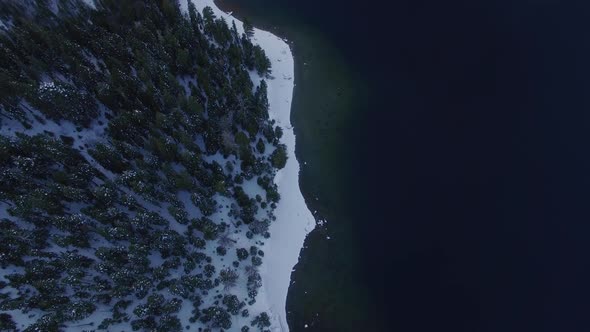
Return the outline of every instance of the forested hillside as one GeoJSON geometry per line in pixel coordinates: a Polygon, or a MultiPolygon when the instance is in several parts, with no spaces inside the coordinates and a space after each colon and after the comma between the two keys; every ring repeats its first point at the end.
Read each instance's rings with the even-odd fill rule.
{"type": "Polygon", "coordinates": [[[255,305],[261,278],[257,268],[263,263],[264,252],[258,248],[269,235],[268,230],[279,195],[273,180],[275,171],[286,164],[285,148],[280,142],[282,131],[269,120],[266,78],[270,75],[270,62],[261,48],[251,42],[251,26],[242,28],[215,17],[210,7],[199,14],[190,0],[188,14],[181,12],[175,0],[101,0],[89,5],[79,0],[0,1],[0,331],[55,331],[68,330],[151,331],[266,330],[270,324],[268,315],[255,305]]]}

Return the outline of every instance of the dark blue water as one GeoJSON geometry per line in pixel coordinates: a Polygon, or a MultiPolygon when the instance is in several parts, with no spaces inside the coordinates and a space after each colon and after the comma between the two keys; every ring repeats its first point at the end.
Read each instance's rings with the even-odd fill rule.
{"type": "MultiPolygon", "coordinates": [[[[310,237],[289,296],[290,324],[293,331],[590,331],[590,3],[581,1],[533,0],[404,0],[347,2],[332,0],[254,0],[259,14],[287,16],[292,30],[297,19],[325,35],[346,60],[345,69],[357,75],[356,88],[370,93],[356,103],[351,127],[344,132],[331,129],[327,120],[325,136],[354,138],[344,144],[348,151],[325,161],[306,153],[303,145],[323,142],[298,133],[299,157],[323,164],[335,160],[347,169],[346,176],[328,172],[323,175],[348,184],[341,203],[324,206],[324,215],[332,209],[330,229],[348,233],[327,244],[318,233],[310,237]],[[355,301],[350,289],[365,293],[371,306],[355,301]],[[359,258],[348,258],[346,249],[358,251],[359,258]],[[304,322],[313,322],[307,330],[302,328],[304,322]]],[[[305,169],[302,176],[304,195],[308,190],[307,182],[323,186],[317,174],[306,175],[305,169]]],[[[295,119],[296,130],[306,126],[305,119],[295,119]]],[[[332,195],[326,187],[323,198],[332,195]]]]}
{"type": "Polygon", "coordinates": [[[370,81],[375,82],[375,97],[365,115],[364,162],[359,169],[364,190],[368,195],[361,208],[371,214],[363,231],[367,278],[371,279],[374,299],[380,304],[383,330],[400,331],[590,331],[590,148],[590,8],[588,4],[558,1],[395,1],[387,6],[387,23],[366,16],[365,32],[377,31],[374,39],[388,44],[381,47],[371,47],[374,67],[370,69],[370,81]]]}

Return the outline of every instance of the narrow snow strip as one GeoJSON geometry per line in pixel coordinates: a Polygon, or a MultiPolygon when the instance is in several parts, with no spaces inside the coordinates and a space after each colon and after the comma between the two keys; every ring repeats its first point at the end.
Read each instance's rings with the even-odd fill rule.
{"type": "Polygon", "coordinates": [[[275,211],[276,221],[270,225],[271,238],[266,244],[265,263],[267,267],[266,275],[262,275],[267,295],[271,313],[278,317],[281,331],[289,331],[286,319],[286,301],[293,268],[297,262],[307,234],[315,227],[315,221],[305,202],[299,187],[299,176],[300,166],[295,154],[296,139],[290,120],[291,105],[294,85],[294,60],[288,44],[280,38],[268,32],[256,29],[253,41],[261,46],[271,61],[273,79],[267,80],[268,88],[269,111],[271,116],[283,130],[283,143],[287,145],[288,160],[285,168],[279,171],[274,180],[277,185],[281,198],[275,211]]]}
{"type": "MultiPolygon", "coordinates": [[[[315,220],[305,203],[304,199],[299,188],[299,173],[300,167],[295,155],[295,135],[290,120],[291,105],[294,85],[294,59],[288,44],[280,38],[266,31],[255,29],[253,41],[261,46],[272,63],[272,79],[267,79],[268,87],[269,112],[271,116],[283,130],[282,142],[287,145],[288,160],[285,168],[278,172],[275,179],[281,198],[275,212],[277,220],[271,224],[270,230],[271,236],[262,248],[265,253],[264,263],[260,271],[263,279],[263,289],[257,299],[257,303],[262,307],[266,306],[273,321],[272,331],[289,331],[286,319],[286,302],[292,269],[296,264],[306,236],[315,226],[315,220]]],[[[217,8],[212,0],[193,0],[197,9],[201,12],[204,7],[209,6],[213,9],[216,16],[222,17],[231,25],[232,20],[236,21],[239,31],[243,31],[241,22],[217,8]]],[[[183,8],[186,13],[186,4],[181,1],[183,8]]]]}
{"type": "Polygon", "coordinates": [[[96,8],[95,0],[83,0],[83,2],[84,2],[93,9],[97,9],[96,8]]]}

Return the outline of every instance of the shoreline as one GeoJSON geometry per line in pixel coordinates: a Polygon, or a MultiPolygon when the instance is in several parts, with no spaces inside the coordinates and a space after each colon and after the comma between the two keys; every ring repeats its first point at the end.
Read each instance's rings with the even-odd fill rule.
{"type": "Polygon", "coordinates": [[[246,17],[256,26],[288,39],[295,59],[295,85],[291,117],[297,139],[296,154],[301,164],[299,178],[300,188],[307,205],[316,220],[316,227],[305,239],[305,243],[294,271],[287,301],[288,322],[292,331],[318,331],[329,330],[352,331],[372,329],[373,316],[369,313],[378,311],[372,302],[364,279],[361,243],[356,230],[358,217],[356,194],[352,179],[356,178],[357,159],[350,156],[349,151],[365,147],[358,146],[358,112],[366,106],[364,101],[368,100],[367,84],[358,83],[365,79],[362,74],[353,71],[349,61],[321,27],[305,19],[306,15],[292,12],[291,6],[282,1],[270,3],[258,0],[214,0],[218,7],[242,19],[246,17]]]}
{"type": "MultiPolygon", "coordinates": [[[[276,219],[270,226],[270,239],[266,240],[261,248],[266,254],[261,267],[262,285],[255,306],[263,311],[268,311],[271,318],[273,331],[289,331],[286,314],[287,295],[291,281],[291,274],[299,260],[300,253],[303,248],[305,239],[310,232],[315,228],[315,219],[306,204],[299,185],[299,178],[300,166],[295,154],[295,135],[291,121],[291,107],[294,89],[294,59],[289,44],[281,38],[267,31],[254,28],[254,35],[251,40],[262,47],[271,62],[272,79],[266,79],[268,87],[269,115],[283,131],[281,142],[287,146],[288,159],[285,167],[277,172],[274,179],[281,197],[274,212],[276,219]]],[[[217,7],[213,0],[206,0],[198,1],[192,0],[199,11],[208,5],[212,8],[216,16],[222,17],[230,24],[234,20],[239,31],[243,31],[242,22],[217,7]]]]}

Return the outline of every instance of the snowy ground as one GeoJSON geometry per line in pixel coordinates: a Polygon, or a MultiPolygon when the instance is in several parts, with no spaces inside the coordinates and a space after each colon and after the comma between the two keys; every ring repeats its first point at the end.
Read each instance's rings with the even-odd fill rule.
{"type": "MultiPolygon", "coordinates": [[[[263,263],[259,270],[262,277],[262,286],[259,290],[256,303],[248,307],[251,314],[249,318],[232,317],[234,331],[249,323],[256,314],[265,311],[272,317],[272,331],[289,331],[286,319],[286,301],[292,269],[297,262],[306,236],[314,227],[315,221],[304,200],[299,188],[299,164],[295,156],[295,137],[290,120],[291,105],[294,83],[294,60],[288,44],[280,38],[268,32],[255,29],[253,41],[262,47],[271,61],[272,67],[272,76],[267,78],[269,109],[270,115],[283,130],[282,142],[287,146],[288,158],[286,166],[276,174],[275,180],[281,199],[274,212],[276,219],[270,226],[271,239],[261,240],[250,240],[245,237],[241,229],[231,228],[237,232],[228,234],[237,243],[233,246],[246,248],[254,244],[265,253],[263,263]]],[[[114,175],[100,166],[87,152],[88,148],[104,139],[106,122],[104,115],[105,109],[101,107],[101,116],[93,122],[89,129],[79,129],[67,121],[55,122],[47,119],[40,121],[31,118],[32,128],[28,130],[17,122],[5,122],[1,134],[12,137],[18,132],[34,135],[46,131],[56,134],[68,136],[73,139],[73,146],[95,167],[112,180],[114,175]]],[[[125,190],[149,211],[155,212],[171,222],[171,228],[182,234],[186,226],[177,223],[167,210],[168,204],[157,206],[148,202],[132,192],[125,190]]],[[[213,241],[208,241],[206,251],[213,259],[212,264],[219,270],[225,267],[231,267],[231,262],[237,260],[234,248],[229,249],[227,255],[222,257],[214,254],[217,243],[213,241]]],[[[97,324],[108,317],[109,309],[101,307],[92,315],[67,327],[67,331],[82,331],[88,329],[90,323],[97,324]]],[[[230,210],[231,200],[218,195],[215,199],[218,205],[218,211],[210,218],[231,223],[230,210]]],[[[212,0],[193,0],[199,12],[206,6],[213,8],[216,16],[225,18],[230,25],[232,21],[236,21],[239,31],[243,30],[240,22],[217,8],[212,0]]],[[[25,314],[19,311],[10,312],[23,329],[40,317],[41,312],[29,312],[25,314]]],[[[243,189],[251,198],[258,194],[264,197],[264,192],[254,179],[243,182],[243,189]]],[[[198,217],[202,214],[190,201],[189,193],[183,193],[179,198],[184,204],[190,217],[198,217]]],[[[192,325],[188,321],[192,305],[185,300],[178,315],[184,326],[192,325]]],[[[231,291],[240,299],[247,299],[247,290],[243,277],[239,285],[231,291]]],[[[206,162],[216,161],[223,166],[228,161],[218,154],[205,157],[206,162]]],[[[39,120],[45,118],[29,105],[25,104],[30,111],[30,115],[36,115],[39,120]]],[[[203,308],[212,305],[213,296],[204,297],[203,308]]],[[[129,326],[111,326],[109,330],[129,330],[129,326]]],[[[262,78],[252,72],[252,80],[257,86],[262,78]]],[[[0,205],[0,217],[7,217],[6,206],[0,205]]],[[[159,266],[162,262],[161,257],[152,257],[152,263],[159,266]]],[[[265,210],[260,209],[258,218],[268,217],[265,210]]],[[[220,293],[221,287],[214,287],[211,296],[220,293]]],[[[9,270],[0,272],[0,280],[8,273],[16,272],[9,270]]],[[[172,272],[172,277],[181,277],[181,270],[172,272]]],[[[185,11],[187,2],[180,1],[185,11]]],[[[172,294],[164,294],[167,299],[171,298],[172,294]]],[[[271,147],[267,146],[267,154],[271,152],[271,147]]],[[[92,5],[94,0],[84,0],[92,5]]],[[[93,257],[92,253],[87,252],[88,257],[93,257]]],[[[130,315],[133,305],[128,310],[130,315]]],[[[230,162],[236,161],[230,157],[230,162]]]]}
{"type": "MultiPolygon", "coordinates": [[[[261,46],[272,63],[272,79],[267,79],[268,87],[269,112],[271,116],[283,130],[282,142],[287,145],[288,161],[285,168],[279,171],[275,178],[275,182],[278,186],[281,199],[274,213],[277,219],[270,227],[271,238],[261,247],[266,254],[260,271],[263,279],[263,286],[257,299],[260,310],[264,310],[264,306],[268,307],[268,311],[273,320],[273,331],[289,331],[286,319],[286,301],[292,270],[298,260],[306,235],[315,227],[315,221],[306,204],[299,188],[299,163],[295,156],[295,135],[290,120],[291,104],[294,85],[294,58],[286,41],[266,31],[255,29],[253,41],[261,46]]],[[[218,17],[223,17],[230,24],[235,20],[239,30],[243,31],[241,22],[217,8],[212,0],[192,0],[200,12],[206,6],[210,6],[218,17]]],[[[184,10],[186,11],[186,4],[181,2],[184,10]]]]}

